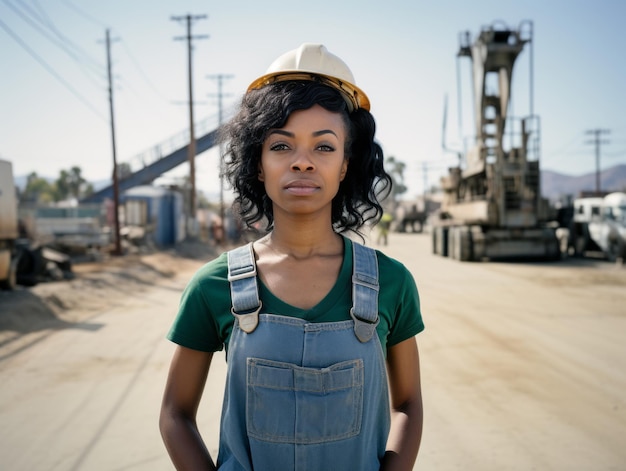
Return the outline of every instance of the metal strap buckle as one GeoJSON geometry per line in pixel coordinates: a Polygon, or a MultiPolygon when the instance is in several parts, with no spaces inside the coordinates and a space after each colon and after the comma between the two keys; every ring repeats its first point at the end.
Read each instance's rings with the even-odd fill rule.
{"type": "Polygon", "coordinates": [[[259,319],[259,313],[262,306],[262,302],[259,302],[259,307],[254,311],[249,313],[241,314],[236,313],[232,307],[231,312],[235,317],[238,321],[240,329],[248,334],[254,331],[258,325],[259,319]]]}

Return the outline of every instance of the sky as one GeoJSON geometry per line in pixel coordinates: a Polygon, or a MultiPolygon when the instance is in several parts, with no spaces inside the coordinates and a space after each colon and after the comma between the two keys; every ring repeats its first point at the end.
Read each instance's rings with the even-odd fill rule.
{"type": "MultiPolygon", "coordinates": [[[[113,158],[107,75],[106,31],[110,30],[116,153],[118,163],[126,162],[135,168],[159,146],[164,150],[184,144],[188,131],[188,83],[185,21],[174,18],[193,14],[193,89],[196,123],[208,132],[218,125],[217,75],[223,75],[223,112],[233,109],[251,82],[263,73],[275,58],[305,42],[321,43],[349,64],[358,85],[369,96],[377,126],[377,138],[386,154],[404,163],[408,199],[437,184],[447,167],[457,162],[455,155],[442,149],[444,104],[447,100],[446,147],[460,150],[475,128],[471,118],[470,60],[456,57],[461,32],[469,31],[474,39],[482,28],[501,21],[513,30],[532,21],[533,43],[527,45],[514,66],[512,99],[514,116],[528,115],[531,104],[541,121],[541,168],[576,176],[596,171],[595,148],[588,130],[603,129],[600,168],[626,163],[626,36],[623,32],[626,4],[623,0],[474,0],[425,1],[318,0],[314,2],[230,0],[219,2],[192,0],[0,0],[0,159],[12,161],[16,177],[36,172],[41,176],[56,178],[61,170],[79,166],[85,179],[96,183],[112,176],[113,158]]],[[[213,195],[219,187],[217,148],[198,155],[196,167],[197,188],[213,195]]],[[[163,182],[188,174],[186,163],[170,173],[163,182]]]]}

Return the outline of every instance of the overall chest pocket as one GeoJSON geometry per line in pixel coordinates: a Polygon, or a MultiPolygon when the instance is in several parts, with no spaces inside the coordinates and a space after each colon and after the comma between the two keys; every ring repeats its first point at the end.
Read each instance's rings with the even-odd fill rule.
{"type": "Polygon", "coordinates": [[[349,438],[360,433],[363,408],[363,361],[358,359],[341,362],[322,369],[302,367],[289,363],[253,358],[247,358],[247,393],[246,422],[249,436],[262,441],[279,443],[308,444],[321,443],[349,438]]]}

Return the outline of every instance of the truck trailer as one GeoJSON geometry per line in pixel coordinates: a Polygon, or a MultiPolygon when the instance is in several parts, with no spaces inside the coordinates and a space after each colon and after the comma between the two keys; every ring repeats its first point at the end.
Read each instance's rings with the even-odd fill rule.
{"type": "Polygon", "coordinates": [[[12,163],[8,161],[0,160],[0,288],[5,289],[12,289],[16,283],[18,259],[17,261],[16,241],[19,235],[18,227],[17,204],[17,198],[12,168],[12,163]]]}

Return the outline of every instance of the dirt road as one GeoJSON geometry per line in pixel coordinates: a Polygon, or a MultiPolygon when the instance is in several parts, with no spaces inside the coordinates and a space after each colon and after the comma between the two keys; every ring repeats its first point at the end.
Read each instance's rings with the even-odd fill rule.
{"type": "MultiPolygon", "coordinates": [[[[419,335],[425,408],[425,425],[423,443],[415,469],[457,470],[624,470],[626,459],[626,301],[626,268],[595,261],[570,261],[548,264],[460,263],[430,255],[429,235],[391,234],[387,252],[405,263],[417,279],[427,331],[419,335]]],[[[187,263],[176,277],[160,277],[90,308],[87,312],[74,309],[71,321],[42,324],[41,328],[4,333],[0,346],[0,470],[172,470],[157,430],[157,414],[172,346],[164,340],[183,286],[198,263],[187,263]]],[[[215,452],[224,373],[223,358],[218,355],[209,379],[198,423],[211,449],[215,452]]],[[[0,316],[12,306],[0,298],[0,316]]]]}

